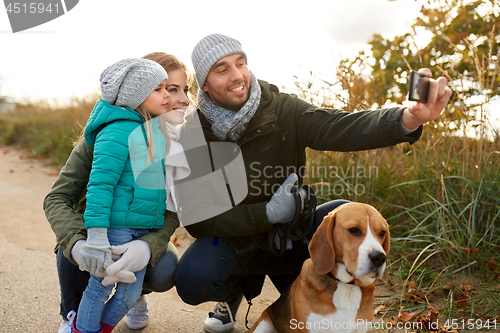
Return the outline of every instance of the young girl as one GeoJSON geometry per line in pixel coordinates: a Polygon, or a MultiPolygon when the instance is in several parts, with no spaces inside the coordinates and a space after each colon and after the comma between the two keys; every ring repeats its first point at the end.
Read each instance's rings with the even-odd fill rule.
{"type": "Polygon", "coordinates": [[[173,189],[172,184],[166,184],[165,179],[173,179],[174,167],[177,178],[189,175],[187,163],[169,166],[164,164],[168,152],[173,145],[178,155],[181,148],[174,144],[179,134],[177,126],[185,120],[182,112],[166,115],[171,112],[168,107],[170,94],[167,90],[167,74],[164,68],[154,61],[143,59],[125,59],[110,66],[100,75],[102,98],[93,109],[85,129],[85,140],[93,149],[93,161],[86,195],[85,226],[87,230],[87,240],[80,250],[80,269],[90,271],[91,277],[82,298],[74,325],[74,331],[84,333],[110,332],[138,300],[141,294],[145,268],[135,273],[136,281],[132,283],[118,283],[113,297],[108,300],[114,286],[103,286],[102,282],[105,269],[113,263],[111,256],[111,245],[120,245],[145,235],[149,230],[163,227],[165,208],[175,211],[175,206],[170,203],[173,189]]]}

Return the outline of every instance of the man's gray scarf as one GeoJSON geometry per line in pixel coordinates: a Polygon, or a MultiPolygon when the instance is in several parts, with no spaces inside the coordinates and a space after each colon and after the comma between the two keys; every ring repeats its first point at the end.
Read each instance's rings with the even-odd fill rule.
{"type": "Polygon", "coordinates": [[[253,73],[250,72],[251,82],[251,86],[249,98],[239,111],[235,112],[216,105],[213,102],[208,94],[201,89],[198,92],[198,101],[200,110],[212,124],[212,131],[219,139],[224,140],[227,138],[234,142],[238,140],[244,132],[249,122],[254,115],[260,103],[261,93],[261,89],[259,84],[253,73]]]}

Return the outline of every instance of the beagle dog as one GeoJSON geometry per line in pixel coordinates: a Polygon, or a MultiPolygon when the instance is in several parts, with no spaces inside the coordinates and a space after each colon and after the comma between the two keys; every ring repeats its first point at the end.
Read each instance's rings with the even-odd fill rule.
{"type": "Polygon", "coordinates": [[[304,262],[300,274],[290,287],[281,294],[280,298],[264,311],[249,333],[328,332],[346,332],[359,333],[367,331],[373,318],[373,308],[375,284],[378,278],[384,279],[387,277],[386,260],[390,245],[390,236],[388,224],[379,212],[372,206],[360,203],[347,203],[330,212],[323,220],[311,240],[309,246],[310,258],[304,262]]]}

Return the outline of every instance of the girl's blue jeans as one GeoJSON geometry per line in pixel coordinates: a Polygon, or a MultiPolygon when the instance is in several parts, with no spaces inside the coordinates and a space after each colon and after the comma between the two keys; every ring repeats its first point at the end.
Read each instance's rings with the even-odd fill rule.
{"type": "MultiPolygon", "coordinates": [[[[80,303],[77,315],[76,324],[77,330],[83,333],[97,333],[101,331],[100,322],[110,326],[116,326],[119,322],[135,304],[140,297],[142,290],[146,267],[135,273],[137,281],[133,283],[117,283],[115,292],[113,296],[109,298],[115,286],[114,285],[106,286],[101,285],[103,278],[98,277],[91,274],[87,287],[84,292],[80,303]]],[[[110,245],[121,245],[143,236],[150,231],[146,229],[108,229],[108,238],[110,245]]]]}
{"type": "MultiPolygon", "coordinates": [[[[74,265],[64,256],[62,248],[59,248],[57,254],[57,268],[61,293],[60,312],[61,316],[66,319],[68,313],[72,310],[78,312],[78,307],[80,303],[82,295],[87,286],[90,277],[90,273],[86,271],[80,271],[78,266],[74,265]]],[[[148,294],[152,292],[164,292],[170,290],[174,285],[174,274],[179,258],[179,254],[177,249],[172,243],[168,243],[167,249],[157,262],[154,267],[149,264],[147,265],[146,274],[144,280],[142,294],[148,294]]]]}

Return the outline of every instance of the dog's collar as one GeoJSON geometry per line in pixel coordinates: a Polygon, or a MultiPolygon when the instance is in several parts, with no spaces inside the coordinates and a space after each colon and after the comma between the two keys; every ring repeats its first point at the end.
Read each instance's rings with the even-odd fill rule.
{"type": "Polygon", "coordinates": [[[337,278],[330,272],[326,274],[328,275],[328,276],[339,282],[347,284],[354,284],[354,278],[352,281],[348,282],[341,281],[341,280],[337,278]]]}

